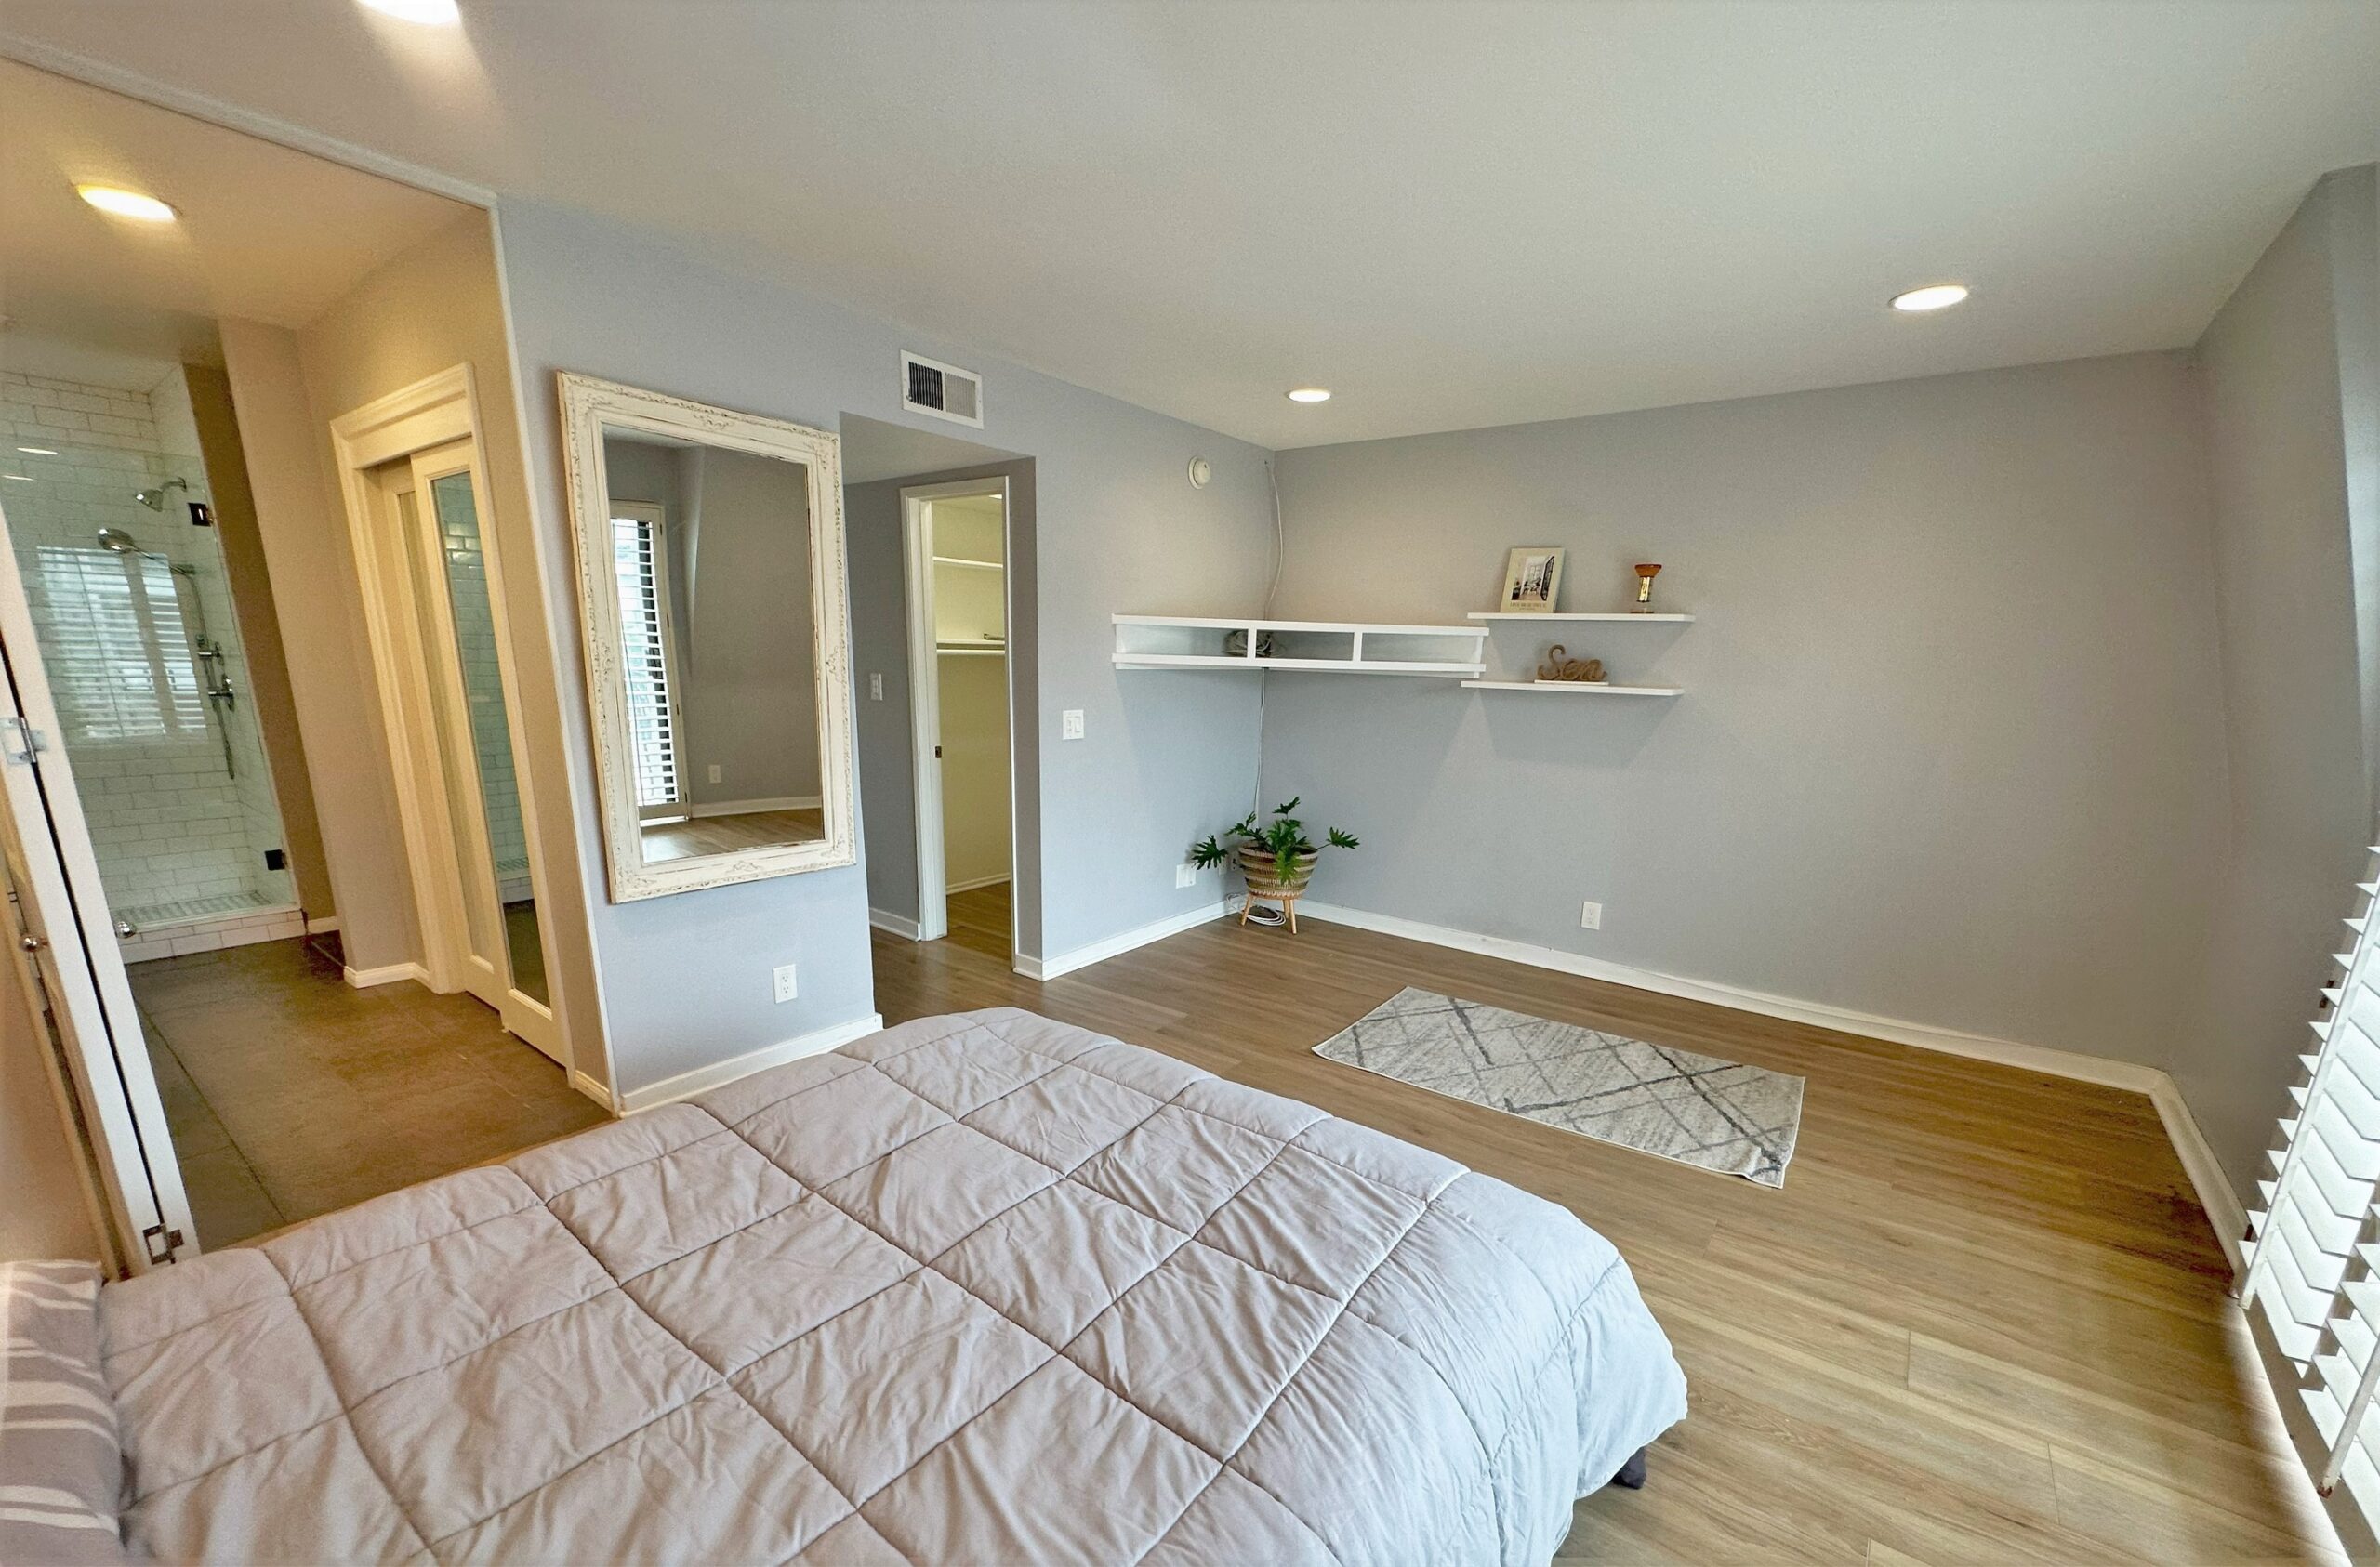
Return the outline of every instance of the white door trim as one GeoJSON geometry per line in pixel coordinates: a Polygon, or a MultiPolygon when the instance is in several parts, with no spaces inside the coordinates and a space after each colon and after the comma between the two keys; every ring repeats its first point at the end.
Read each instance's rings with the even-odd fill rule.
{"type": "MultiPolygon", "coordinates": [[[[942,771],[939,763],[939,668],[936,650],[932,502],[938,499],[995,495],[1001,504],[1004,620],[1013,631],[1013,586],[1007,574],[1012,553],[1009,479],[1003,474],[984,478],[902,487],[905,570],[918,891],[917,941],[934,941],[947,936],[948,914],[942,771]]],[[[1017,831],[1013,647],[1003,652],[1004,698],[1008,705],[1011,886],[1015,887],[1017,831]]],[[[1011,952],[1014,953],[1016,911],[1012,901],[1011,952]]]]}
{"type": "MultiPolygon", "coordinates": [[[[384,549],[390,532],[375,522],[382,496],[370,470],[460,441],[469,442],[469,470],[473,490],[531,876],[549,992],[555,945],[544,872],[503,581],[501,558],[472,368],[465,362],[383,396],[331,421],[332,441],[364,609],[364,621],[392,769],[403,837],[423,939],[422,967],[430,989],[450,993],[466,987],[459,955],[469,950],[464,912],[453,891],[462,873],[451,834],[433,830],[432,811],[444,811],[443,794],[431,789],[416,759],[435,756],[434,720],[418,711],[411,671],[427,666],[413,621],[397,611],[410,600],[410,583],[391,580],[403,564],[384,549]]],[[[513,1031],[565,1066],[574,1066],[568,1040],[555,1010],[513,984],[501,1009],[513,1031]]],[[[425,488],[415,502],[421,517],[431,503],[425,488]]],[[[485,831],[483,821],[462,831],[485,831]]]]}

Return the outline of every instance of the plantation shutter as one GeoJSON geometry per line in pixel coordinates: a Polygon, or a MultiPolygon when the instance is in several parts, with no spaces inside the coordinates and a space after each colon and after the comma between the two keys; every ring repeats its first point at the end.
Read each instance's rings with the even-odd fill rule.
{"type": "Polygon", "coordinates": [[[662,530],[658,520],[632,517],[613,518],[615,573],[622,633],[622,661],[626,680],[628,733],[640,808],[674,804],[682,800],[677,763],[677,742],[668,666],[661,558],[662,530]]]}
{"type": "Polygon", "coordinates": [[[2324,990],[2299,1074],[2250,1218],[2252,1238],[2240,1294],[2264,1336],[2287,1423],[2317,1487],[2334,1508],[2343,1493],[2367,1528],[2380,1514],[2380,1475],[2369,1440],[2375,1390],[2380,1390],[2380,1242],[2373,1222],[2380,1215],[2380,940],[2375,940],[2377,881],[2358,883],[2359,913],[2344,921],[2351,941],[2332,959],[2338,981],[2324,990]]]}
{"type": "Polygon", "coordinates": [[[205,717],[194,665],[170,565],[159,557],[90,546],[37,546],[27,590],[36,619],[48,632],[43,652],[52,691],[68,744],[144,741],[205,734],[205,717]]]}

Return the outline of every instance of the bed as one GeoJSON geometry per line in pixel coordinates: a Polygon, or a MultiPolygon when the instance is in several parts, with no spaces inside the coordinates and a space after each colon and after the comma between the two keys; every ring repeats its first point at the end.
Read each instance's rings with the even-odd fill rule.
{"type": "Polygon", "coordinates": [[[1080,1029],[1008,1009],[919,1021],[723,1087],[100,1292],[99,1348],[124,1446],[126,1547],[165,1561],[1544,1562],[1567,1534],[1572,1507],[1685,1413],[1685,1378],[1615,1249],[1564,1209],[1407,1143],[1080,1029]]]}

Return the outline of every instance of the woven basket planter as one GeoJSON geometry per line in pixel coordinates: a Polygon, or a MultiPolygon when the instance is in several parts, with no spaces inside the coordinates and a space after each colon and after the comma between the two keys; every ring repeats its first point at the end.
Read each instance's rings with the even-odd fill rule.
{"type": "Polygon", "coordinates": [[[1276,856],[1258,844],[1243,842],[1236,850],[1249,892],[1261,899],[1296,898],[1307,890],[1319,857],[1319,849],[1294,856],[1289,875],[1282,876],[1276,856]]]}

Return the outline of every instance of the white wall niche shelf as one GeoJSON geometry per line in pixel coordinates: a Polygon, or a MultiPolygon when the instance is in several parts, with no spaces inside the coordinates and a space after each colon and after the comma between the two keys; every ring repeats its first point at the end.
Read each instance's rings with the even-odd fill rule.
{"type": "Polygon", "coordinates": [[[1645,686],[1573,681],[1504,680],[1474,678],[1462,680],[1462,687],[1485,691],[1554,692],[1567,694],[1637,697],[1672,698],[1685,694],[1682,687],[1645,686]]]}
{"type": "Polygon", "coordinates": [[[1536,624],[1570,622],[1650,624],[1690,624],[1697,618],[1691,613],[1580,612],[1471,612],[1469,618],[1474,621],[1488,623],[1526,623],[1536,624]]]}
{"type": "Polygon", "coordinates": [[[1113,662],[1117,668],[1255,670],[1394,675],[1459,678],[1483,676],[1486,628],[1471,626],[1115,614],[1116,639],[1113,662]],[[1226,652],[1226,643],[1237,634],[1242,652],[1226,652]],[[1273,648],[1270,656],[1255,656],[1260,644],[1273,648]]]}

